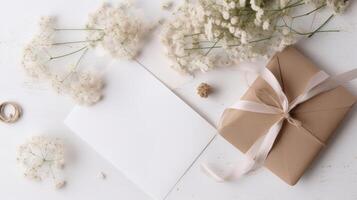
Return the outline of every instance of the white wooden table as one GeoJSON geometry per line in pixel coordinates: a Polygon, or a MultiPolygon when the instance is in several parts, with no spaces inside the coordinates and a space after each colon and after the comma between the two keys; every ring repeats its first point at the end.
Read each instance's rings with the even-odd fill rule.
{"type": "MultiPolygon", "coordinates": [[[[14,125],[0,124],[0,199],[9,200],[35,199],[70,200],[84,199],[89,200],[106,199],[145,200],[149,198],[112,166],[63,125],[64,119],[73,106],[71,100],[58,96],[44,85],[36,86],[27,83],[21,64],[21,50],[34,33],[39,16],[46,15],[58,15],[61,24],[79,26],[85,23],[88,13],[100,6],[101,0],[50,0],[17,0],[7,1],[3,0],[0,9],[0,101],[11,100],[17,101],[23,106],[25,113],[20,122],[14,125]],[[68,163],[65,170],[68,184],[64,190],[54,190],[50,184],[32,182],[23,178],[16,165],[16,147],[32,134],[49,133],[64,138],[67,146],[68,163]],[[107,175],[107,180],[98,179],[97,174],[104,171],[107,175]]],[[[199,161],[206,160],[229,163],[241,154],[226,142],[219,138],[212,143],[199,160],[180,182],[169,196],[169,200],[215,200],[219,199],[230,200],[263,200],[267,199],[314,200],[357,199],[357,149],[355,145],[357,138],[357,114],[355,108],[337,132],[338,133],[296,186],[290,187],[268,171],[264,169],[252,176],[236,183],[217,183],[202,175],[198,167],[199,161]]],[[[159,51],[159,37],[157,33],[145,48],[143,54],[139,59],[155,74],[183,99],[212,124],[216,124],[222,111],[242,95],[247,86],[241,74],[234,69],[222,69],[193,77],[183,77],[168,67],[168,61],[164,59],[159,51]],[[216,92],[207,99],[201,99],[195,93],[196,86],[203,81],[215,86],[216,92]],[[150,53],[153,48],[157,53],[150,53]]],[[[322,34],[299,43],[299,47],[325,70],[331,73],[336,73],[357,67],[357,4],[354,2],[348,13],[334,19],[329,26],[341,28],[342,33],[322,34]]],[[[161,0],[151,1],[137,0],[149,18],[157,19],[166,13],[160,9],[161,0]]],[[[356,91],[356,81],[350,87],[356,91]]],[[[177,0],[176,6],[181,0],[177,0]]]]}

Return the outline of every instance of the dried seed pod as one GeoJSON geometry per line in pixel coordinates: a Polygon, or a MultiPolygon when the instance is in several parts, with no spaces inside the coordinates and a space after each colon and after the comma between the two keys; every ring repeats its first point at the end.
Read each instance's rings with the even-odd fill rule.
{"type": "Polygon", "coordinates": [[[201,83],[197,88],[197,93],[200,97],[205,98],[207,98],[210,93],[212,93],[212,87],[206,83],[201,83]]]}

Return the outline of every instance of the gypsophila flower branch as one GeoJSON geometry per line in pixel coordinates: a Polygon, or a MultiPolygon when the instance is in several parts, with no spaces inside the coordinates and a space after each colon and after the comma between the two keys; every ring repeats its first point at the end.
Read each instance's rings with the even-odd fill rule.
{"type": "Polygon", "coordinates": [[[67,42],[58,43],[54,41],[55,35],[58,33],[59,29],[55,28],[55,19],[52,17],[42,17],[40,23],[40,31],[25,48],[23,55],[23,65],[28,73],[31,77],[50,82],[53,87],[58,93],[62,93],[70,95],[73,98],[80,104],[92,105],[101,99],[102,94],[101,90],[103,86],[103,80],[93,72],[79,71],[77,70],[81,61],[90,47],[89,44],[85,44],[80,47],[72,47],[77,49],[73,50],[70,47],[70,52],[66,46],[63,51],[68,51],[68,52],[62,53],[59,55],[52,55],[51,50],[56,46],[68,44],[67,42]],[[60,72],[54,71],[52,65],[55,61],[77,55],[75,54],[80,54],[78,60],[73,64],[63,68],[60,72]],[[86,81],[89,83],[83,83],[79,84],[81,73],[91,73],[91,78],[86,81]],[[88,85],[90,84],[95,87],[83,87],[83,84],[88,85]],[[97,81],[94,85],[92,81],[95,79],[97,81]],[[92,94],[88,95],[83,96],[82,94],[92,94]]]}
{"type": "Polygon", "coordinates": [[[268,58],[278,51],[282,50],[287,46],[296,43],[301,37],[306,36],[311,37],[317,33],[338,32],[340,30],[328,29],[323,29],[326,24],[332,19],[335,14],[342,13],[347,7],[350,1],[346,0],[205,0],[187,1],[174,13],[173,19],[166,24],[162,33],[162,41],[165,47],[167,56],[173,62],[172,67],[177,70],[184,73],[192,73],[196,71],[207,71],[217,66],[231,65],[241,61],[246,61],[262,57],[268,58]],[[334,13],[316,29],[310,32],[298,31],[293,25],[295,21],[317,12],[326,7],[330,8],[334,13]],[[292,15],[292,13],[302,7],[314,5],[310,11],[296,15],[292,15]],[[217,49],[220,51],[213,51],[217,49]]]}
{"type": "Polygon", "coordinates": [[[39,31],[25,48],[22,63],[27,73],[30,77],[49,82],[58,93],[70,95],[78,104],[85,105],[91,105],[96,103],[101,100],[104,81],[98,72],[86,70],[79,70],[82,61],[90,49],[101,48],[109,54],[113,59],[134,59],[138,54],[142,46],[142,41],[149,28],[139,14],[139,11],[130,3],[124,2],[115,7],[109,4],[103,4],[98,10],[91,14],[85,28],[58,28],[53,17],[42,17],[39,24],[39,31]],[[56,36],[60,34],[69,34],[75,32],[86,32],[86,39],[69,41],[55,41],[56,36]],[[77,56],[77,60],[72,64],[59,70],[54,70],[54,63],[77,56]],[[51,53],[58,49],[62,50],[60,54],[51,53]]]}
{"type": "Polygon", "coordinates": [[[24,176],[30,179],[40,181],[45,179],[49,177],[53,179],[54,185],[57,189],[61,188],[65,185],[65,181],[60,177],[65,163],[64,152],[64,147],[63,143],[60,139],[47,137],[48,136],[34,136],[25,143],[19,146],[17,154],[17,161],[23,170],[24,176]]]}
{"type": "Polygon", "coordinates": [[[120,3],[117,7],[114,7],[109,4],[104,4],[94,13],[89,16],[89,21],[86,27],[89,29],[101,29],[101,31],[92,32],[88,35],[87,40],[96,42],[90,42],[93,47],[100,45],[114,58],[123,58],[132,59],[136,57],[142,48],[143,42],[142,42],[150,28],[144,21],[140,11],[140,10],[134,8],[131,2],[120,3]],[[95,41],[100,37],[101,41],[95,41]]]}

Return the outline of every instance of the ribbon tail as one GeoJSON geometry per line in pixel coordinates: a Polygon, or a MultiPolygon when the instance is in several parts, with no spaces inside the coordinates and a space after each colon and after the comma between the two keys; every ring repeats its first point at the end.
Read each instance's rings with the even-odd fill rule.
{"type": "Polygon", "coordinates": [[[236,180],[243,176],[244,175],[249,173],[253,169],[256,164],[253,158],[248,155],[252,154],[258,151],[262,143],[265,136],[266,135],[263,135],[257,140],[256,141],[244,155],[244,160],[241,161],[242,165],[239,165],[235,167],[233,171],[228,174],[221,174],[217,171],[223,171],[214,168],[206,163],[202,163],[201,166],[201,170],[209,176],[218,182],[224,182],[229,181],[236,180]]]}
{"type": "Polygon", "coordinates": [[[244,159],[241,164],[236,167],[234,171],[226,175],[218,173],[218,170],[214,169],[206,163],[201,164],[201,170],[209,176],[218,182],[223,182],[236,180],[249,173],[256,170],[263,166],[266,159],[279,133],[283,123],[283,119],[281,119],[272,126],[267,133],[259,138],[249,149],[245,154],[244,159]]]}
{"type": "Polygon", "coordinates": [[[202,170],[205,174],[213,179],[218,182],[223,182],[227,181],[227,177],[223,176],[218,174],[217,171],[212,168],[212,167],[205,163],[203,163],[199,166],[201,167],[201,172],[202,170]]]}
{"type": "Polygon", "coordinates": [[[245,156],[245,158],[243,162],[243,165],[241,165],[235,168],[233,172],[231,172],[228,174],[221,174],[217,171],[222,171],[217,169],[216,169],[206,163],[202,163],[200,167],[201,167],[201,169],[205,174],[213,179],[218,182],[225,182],[232,181],[236,180],[240,178],[244,175],[248,174],[255,165],[255,161],[245,156]]]}
{"type": "Polygon", "coordinates": [[[263,141],[262,144],[261,144],[258,152],[253,152],[255,157],[254,157],[257,162],[260,163],[261,167],[264,163],[264,162],[268,156],[269,153],[273,147],[274,144],[278,135],[279,134],[283,124],[284,118],[282,118],[271,127],[268,132],[265,136],[263,141]]]}

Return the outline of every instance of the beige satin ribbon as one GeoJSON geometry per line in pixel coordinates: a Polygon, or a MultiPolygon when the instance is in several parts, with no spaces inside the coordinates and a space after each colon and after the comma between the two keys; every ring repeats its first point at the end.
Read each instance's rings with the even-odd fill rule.
{"type": "Polygon", "coordinates": [[[268,107],[271,106],[272,106],[281,111],[281,119],[283,119],[285,120],[292,125],[298,128],[300,128],[304,129],[304,133],[308,134],[311,138],[312,136],[314,140],[322,146],[325,146],[325,143],[304,127],[301,121],[294,118],[293,118],[289,112],[284,112],[284,111],[278,101],[265,89],[261,89],[257,90],[253,88],[250,89],[254,92],[255,97],[258,99],[259,103],[264,105],[268,107]],[[273,105],[272,105],[266,101],[269,99],[275,104],[273,105]]]}
{"type": "Polygon", "coordinates": [[[13,102],[4,102],[0,104],[0,121],[4,122],[5,123],[13,123],[17,122],[20,118],[22,114],[22,108],[17,103],[13,102]],[[12,111],[11,113],[7,113],[6,109],[12,109],[12,111]]]}
{"type": "MultiPolygon", "coordinates": [[[[216,170],[204,163],[201,166],[203,171],[213,178],[220,182],[235,180],[263,166],[266,159],[273,146],[274,142],[278,137],[280,131],[285,120],[297,127],[303,128],[301,122],[293,118],[290,113],[296,106],[322,93],[336,88],[352,80],[357,79],[357,68],[344,73],[331,77],[323,71],[318,72],[310,79],[301,95],[291,102],[289,102],[287,97],[282,88],[279,82],[272,72],[266,68],[251,67],[249,68],[242,68],[243,71],[252,73],[259,76],[268,83],[275,93],[278,99],[276,100],[262,91],[255,91],[259,101],[262,102],[257,102],[245,100],[241,100],[235,103],[230,109],[235,109],[249,112],[269,114],[280,114],[281,118],[269,128],[266,134],[257,139],[245,154],[244,161],[228,174],[222,175],[218,174],[216,170]],[[270,105],[266,102],[263,101],[265,95],[279,105],[270,105]]],[[[322,145],[325,144],[307,130],[305,129],[306,134],[312,136],[322,145]]]]}

